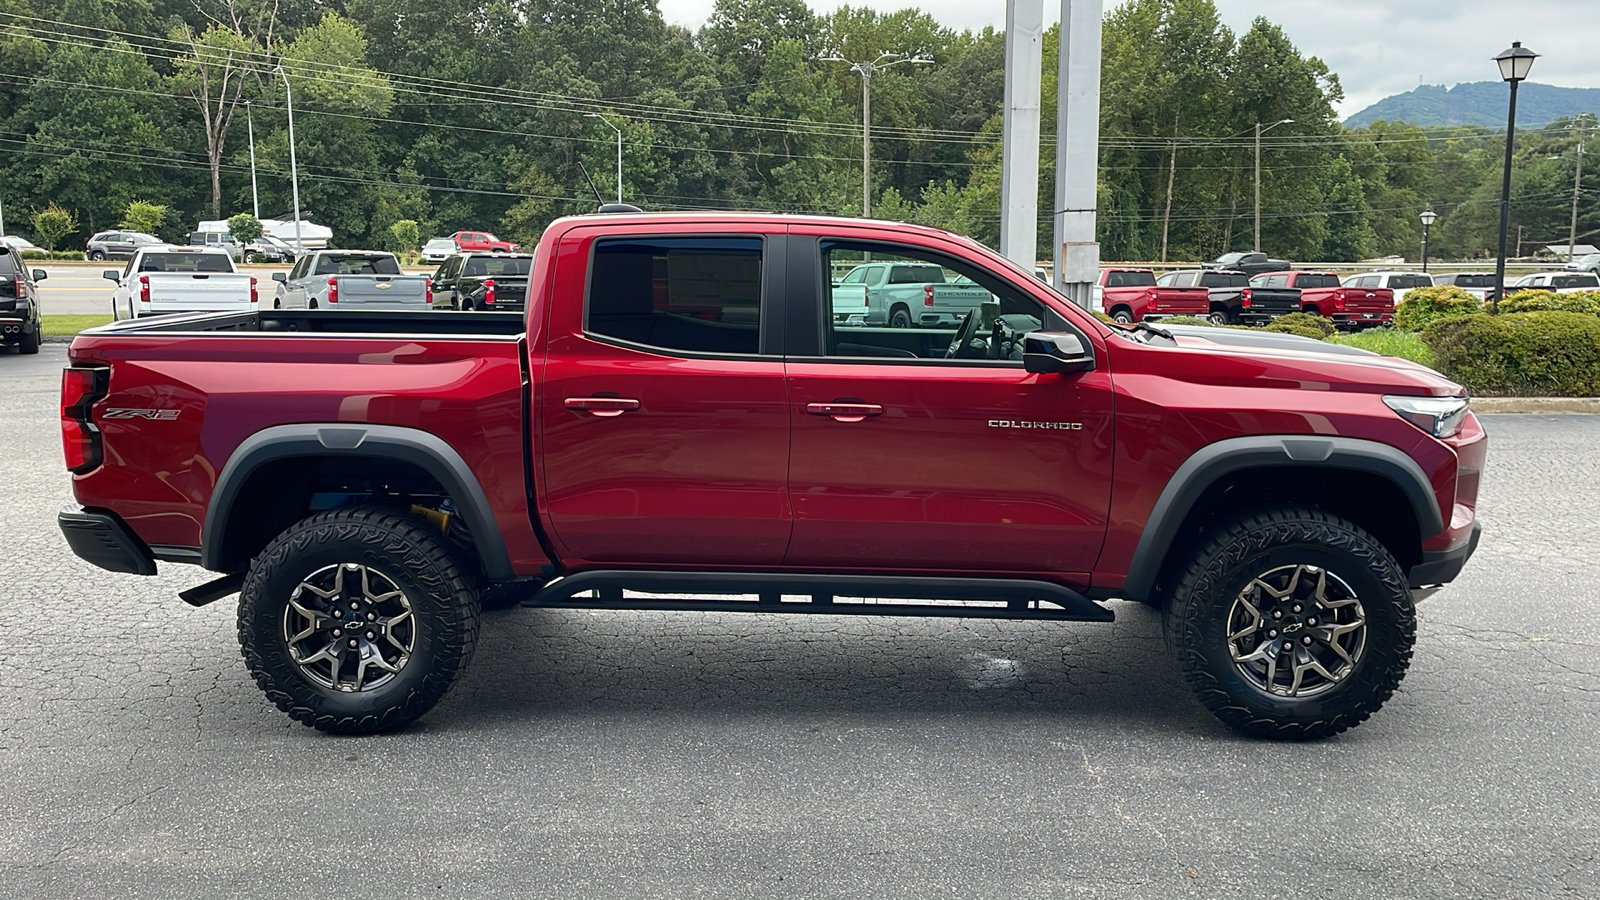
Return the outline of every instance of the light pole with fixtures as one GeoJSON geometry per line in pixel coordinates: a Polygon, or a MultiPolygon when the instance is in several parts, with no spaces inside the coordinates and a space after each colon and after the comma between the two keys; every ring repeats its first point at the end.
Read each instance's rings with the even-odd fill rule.
{"type": "Polygon", "coordinates": [[[622,142],[623,134],[621,130],[607,119],[602,113],[585,113],[585,117],[599,119],[616,132],[617,140],[616,166],[617,190],[617,204],[621,205],[623,201],[622,186],[622,159],[623,147],[622,142]]]}
{"type": "Polygon", "coordinates": [[[252,188],[253,214],[259,223],[259,201],[257,188],[256,163],[253,135],[253,121],[251,113],[251,103],[248,99],[243,102],[247,113],[247,131],[249,144],[252,188]]]}
{"type": "Polygon", "coordinates": [[[873,75],[894,65],[905,63],[918,65],[933,63],[932,58],[922,54],[910,57],[886,51],[872,61],[852,62],[837,55],[823,57],[820,61],[843,62],[861,75],[863,96],[862,132],[863,150],[863,189],[862,218],[870,217],[871,196],[870,179],[870,84],[873,75]]]}
{"type": "Polygon", "coordinates": [[[1425,275],[1428,270],[1429,231],[1431,226],[1438,216],[1429,206],[1419,215],[1423,228],[1421,262],[1422,271],[1425,275]]]}
{"type": "Polygon", "coordinates": [[[1517,85],[1527,78],[1537,54],[1523,47],[1519,40],[1494,58],[1499,67],[1502,77],[1510,86],[1507,129],[1500,208],[1497,263],[1492,312],[1497,315],[1500,295],[1504,293],[1507,236],[1509,215],[1509,199],[1515,127],[1517,85]]]}
{"type": "Polygon", "coordinates": [[[1261,123],[1257,122],[1254,127],[1255,150],[1254,159],[1254,244],[1253,249],[1259,253],[1261,246],[1261,137],[1264,132],[1279,125],[1293,123],[1293,118],[1285,118],[1264,127],[1261,123]]]}
{"type": "Polygon", "coordinates": [[[285,85],[288,122],[289,152],[290,156],[294,225],[294,238],[297,258],[303,251],[301,232],[300,206],[298,192],[298,182],[293,125],[292,100],[292,92],[286,72],[281,65],[276,65],[273,71],[282,77],[285,85]]]}
{"type": "Polygon", "coordinates": [[[1575,248],[1578,207],[1580,192],[1584,150],[1584,139],[1580,131],[1577,149],[1576,165],[1569,235],[1568,265],[1570,266],[1575,256],[1575,248]]]}

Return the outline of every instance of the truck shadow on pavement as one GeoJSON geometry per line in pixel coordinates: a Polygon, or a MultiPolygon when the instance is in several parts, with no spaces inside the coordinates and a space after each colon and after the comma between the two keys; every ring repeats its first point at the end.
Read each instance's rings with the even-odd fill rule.
{"type": "Polygon", "coordinates": [[[516,719],[571,712],[801,713],[1029,713],[1117,726],[1155,726],[1229,734],[1195,701],[1163,642],[1159,614],[1137,604],[1123,603],[1114,624],[794,615],[520,609],[486,613],[474,660],[453,693],[427,719],[435,725],[501,717],[516,719]]]}

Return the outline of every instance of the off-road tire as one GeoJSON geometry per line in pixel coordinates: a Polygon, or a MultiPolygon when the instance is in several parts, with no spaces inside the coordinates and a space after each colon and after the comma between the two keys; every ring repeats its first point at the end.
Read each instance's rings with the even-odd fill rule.
{"type": "Polygon", "coordinates": [[[380,732],[398,728],[420,717],[442,699],[469,661],[475,647],[479,617],[479,593],[446,543],[423,521],[380,507],[347,507],[313,515],[282,532],[252,561],[240,597],[237,628],[243,655],[258,685],[275,705],[297,721],[325,732],[351,734],[380,732]],[[380,574],[403,593],[414,623],[409,658],[387,682],[367,690],[341,691],[317,682],[291,652],[285,624],[290,597],[305,580],[331,566],[356,565],[380,574]]]}
{"type": "Polygon", "coordinates": [[[1320,510],[1290,505],[1255,510],[1217,524],[1201,537],[1192,557],[1166,597],[1164,625],[1168,643],[1200,701],[1224,723],[1253,737],[1299,740],[1332,736],[1363,722],[1390,698],[1409,667],[1415,635],[1415,612],[1404,573],[1386,547],[1357,525],[1320,510]],[[1362,649],[1340,679],[1313,696],[1277,696],[1248,679],[1230,651],[1229,627],[1236,601],[1258,577],[1293,566],[1325,571],[1353,591],[1362,612],[1365,632],[1362,649]]]}

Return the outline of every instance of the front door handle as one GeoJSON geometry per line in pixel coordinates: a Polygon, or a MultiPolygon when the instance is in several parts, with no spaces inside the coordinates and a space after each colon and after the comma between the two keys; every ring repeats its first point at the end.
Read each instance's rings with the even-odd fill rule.
{"type": "Polygon", "coordinates": [[[812,415],[828,416],[837,421],[850,423],[862,421],[868,417],[883,415],[883,407],[877,404],[832,402],[834,403],[811,403],[807,405],[807,412],[812,415]]]}
{"type": "Polygon", "coordinates": [[[578,397],[565,399],[565,406],[569,409],[586,411],[597,417],[616,417],[627,411],[640,409],[640,401],[636,399],[612,397],[578,397]]]}

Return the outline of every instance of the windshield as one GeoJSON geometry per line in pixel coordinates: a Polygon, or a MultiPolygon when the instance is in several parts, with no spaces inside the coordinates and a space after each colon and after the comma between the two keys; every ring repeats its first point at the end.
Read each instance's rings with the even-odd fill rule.
{"type": "Polygon", "coordinates": [[[424,249],[449,249],[454,247],[454,241],[447,238],[439,238],[428,241],[424,249]]]}

